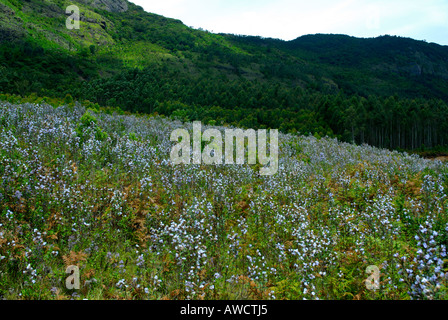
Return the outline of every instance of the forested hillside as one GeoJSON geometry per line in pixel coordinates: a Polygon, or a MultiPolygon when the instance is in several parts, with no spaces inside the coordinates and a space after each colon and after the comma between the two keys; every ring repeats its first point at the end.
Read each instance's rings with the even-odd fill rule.
{"type": "Polygon", "coordinates": [[[235,35],[217,34],[190,28],[180,21],[145,12],[142,8],[124,0],[80,1],[0,0],[0,92],[7,94],[31,95],[63,98],[69,95],[79,101],[87,100],[105,106],[115,106],[132,112],[153,113],[176,117],[184,121],[199,120],[211,124],[224,124],[255,128],[277,128],[284,132],[336,137],[344,141],[395,149],[444,148],[448,142],[448,47],[405,38],[386,36],[373,39],[362,39],[341,35],[315,35],[303,36],[292,41],[235,35]],[[81,10],[80,30],[67,30],[65,7],[75,3],[81,10]]]}

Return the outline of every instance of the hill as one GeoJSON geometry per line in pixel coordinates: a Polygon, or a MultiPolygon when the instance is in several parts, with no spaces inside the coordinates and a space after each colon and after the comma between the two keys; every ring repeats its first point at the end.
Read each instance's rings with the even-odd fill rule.
{"type": "Polygon", "coordinates": [[[257,128],[270,127],[284,131],[337,137],[343,140],[370,144],[382,147],[407,149],[444,147],[448,141],[447,124],[439,119],[447,119],[448,83],[448,47],[411,39],[387,36],[369,39],[361,39],[343,35],[307,35],[290,41],[224,34],[216,34],[187,27],[180,21],[145,12],[142,8],[124,0],[40,1],[0,0],[0,89],[3,93],[63,97],[69,94],[78,100],[87,100],[104,105],[118,106],[133,112],[158,113],[177,117],[184,120],[198,120],[257,128]],[[79,6],[81,13],[80,30],[67,30],[65,8],[72,3],[79,6]]]}
{"type": "MultiPolygon", "coordinates": [[[[339,142],[335,139],[279,134],[279,171],[273,176],[261,176],[257,165],[204,165],[173,165],[170,159],[172,130],[183,128],[191,133],[193,125],[156,116],[122,114],[106,108],[92,110],[73,102],[54,107],[44,103],[15,104],[0,102],[0,298],[11,299],[157,300],[161,299],[190,300],[346,299],[371,300],[447,299],[446,256],[448,234],[447,197],[448,164],[381,149],[339,142]],[[78,265],[81,280],[79,291],[66,287],[66,267],[78,265]],[[367,267],[374,265],[380,270],[379,291],[366,287],[367,267]]],[[[229,128],[204,125],[204,129],[213,128],[223,131],[229,128]]]]}

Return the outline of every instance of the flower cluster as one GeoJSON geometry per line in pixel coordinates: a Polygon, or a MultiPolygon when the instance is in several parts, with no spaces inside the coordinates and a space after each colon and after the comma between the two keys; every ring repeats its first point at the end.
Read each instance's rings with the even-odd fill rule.
{"type": "MultiPolygon", "coordinates": [[[[279,170],[274,176],[259,176],[259,164],[206,166],[196,165],[173,165],[170,160],[172,130],[180,128],[192,131],[192,124],[157,116],[120,114],[88,110],[81,105],[53,107],[45,104],[29,104],[15,105],[1,102],[0,107],[0,273],[2,278],[0,292],[10,292],[10,297],[40,298],[40,292],[49,292],[52,297],[64,297],[59,282],[65,266],[63,257],[81,257],[89,286],[74,296],[66,292],[66,298],[94,298],[100,282],[105,296],[116,298],[231,298],[283,299],[382,298],[410,297],[416,299],[436,299],[446,296],[445,246],[447,237],[447,164],[404,153],[344,143],[335,139],[279,134],[279,170]],[[364,271],[369,264],[381,266],[382,293],[371,293],[363,285],[364,271]],[[24,283],[44,286],[47,290],[26,291],[24,283]]],[[[222,131],[228,127],[216,127],[222,131]]]]}

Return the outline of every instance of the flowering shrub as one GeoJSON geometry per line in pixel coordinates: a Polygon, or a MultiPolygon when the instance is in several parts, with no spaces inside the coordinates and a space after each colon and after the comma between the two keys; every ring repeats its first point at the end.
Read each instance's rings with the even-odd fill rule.
{"type": "Polygon", "coordinates": [[[55,107],[45,104],[14,104],[2,102],[0,106],[0,288],[0,296],[10,299],[354,299],[446,299],[446,249],[448,238],[447,196],[448,174],[447,164],[365,145],[358,146],[331,139],[279,134],[279,170],[274,176],[260,176],[257,165],[172,165],[169,159],[172,146],[169,133],[178,128],[193,129],[191,124],[155,116],[127,115],[90,109],[75,103],[55,107]],[[80,268],[81,288],[75,292],[65,288],[67,262],[75,264],[80,268]],[[381,271],[380,290],[370,291],[365,287],[366,267],[377,265],[381,271]]]}

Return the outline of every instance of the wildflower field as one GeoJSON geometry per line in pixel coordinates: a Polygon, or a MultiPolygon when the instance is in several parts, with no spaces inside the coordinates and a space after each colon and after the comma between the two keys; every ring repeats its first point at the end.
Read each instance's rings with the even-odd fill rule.
{"type": "Polygon", "coordinates": [[[9,299],[334,299],[446,299],[448,295],[446,249],[448,238],[448,167],[445,163],[367,146],[358,146],[327,138],[317,139],[313,136],[279,135],[279,170],[274,176],[259,176],[259,165],[172,165],[170,161],[170,133],[177,128],[192,129],[192,124],[157,116],[121,114],[116,112],[90,109],[76,103],[55,107],[45,104],[0,102],[0,298],[9,299]],[[79,266],[81,285],[79,290],[66,289],[66,268],[71,265],[79,266]],[[365,281],[369,275],[365,269],[373,264],[380,269],[379,290],[367,290],[365,281]]]}

